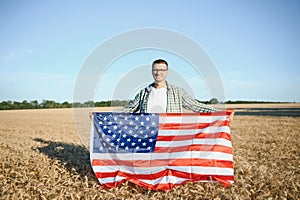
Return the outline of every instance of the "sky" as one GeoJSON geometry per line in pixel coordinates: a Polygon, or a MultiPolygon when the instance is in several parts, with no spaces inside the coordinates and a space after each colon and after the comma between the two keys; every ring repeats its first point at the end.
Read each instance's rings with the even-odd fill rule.
{"type": "MultiPolygon", "coordinates": [[[[244,100],[300,102],[300,20],[300,2],[291,0],[244,0],[240,1],[226,0],[214,0],[208,1],[200,0],[178,1],[180,0],[160,1],[133,0],[123,1],[112,0],[84,1],[71,1],[67,0],[59,1],[30,1],[13,0],[0,2],[0,101],[46,100],[54,100],[58,102],[73,101],[74,89],[78,77],[85,62],[94,51],[105,42],[121,34],[134,30],[152,27],[176,32],[189,38],[198,44],[203,49],[214,64],[222,81],[226,100],[244,100]]],[[[99,75],[93,100],[98,101],[114,99],[132,99],[137,91],[152,81],[150,70],[152,61],[158,58],[165,58],[168,62],[173,74],[169,81],[176,85],[181,85],[193,93],[194,97],[201,100],[208,100],[214,97],[201,73],[195,72],[193,65],[182,57],[169,51],[145,48],[122,55],[114,59],[106,69],[104,73],[99,75]],[[139,82],[133,90],[132,86],[135,82],[133,74],[146,82],[139,82]]]]}

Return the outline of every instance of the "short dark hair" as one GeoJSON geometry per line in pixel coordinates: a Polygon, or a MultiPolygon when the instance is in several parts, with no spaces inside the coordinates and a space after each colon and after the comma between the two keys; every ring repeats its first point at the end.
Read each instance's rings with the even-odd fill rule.
{"type": "Polygon", "coordinates": [[[152,68],[154,64],[162,64],[162,63],[167,65],[168,68],[168,64],[167,61],[166,61],[162,59],[158,59],[154,61],[153,60],[152,66],[152,68]]]}

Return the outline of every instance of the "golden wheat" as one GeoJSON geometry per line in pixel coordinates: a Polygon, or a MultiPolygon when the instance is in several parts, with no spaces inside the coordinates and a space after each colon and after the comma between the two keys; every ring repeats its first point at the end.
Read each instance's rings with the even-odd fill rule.
{"type": "Polygon", "coordinates": [[[216,183],[187,183],[168,192],[158,191],[151,191],[127,182],[116,188],[107,190],[100,187],[90,167],[88,150],[82,145],[73,122],[72,109],[51,109],[47,110],[34,110],[0,111],[0,199],[7,199],[141,199],[299,199],[300,181],[299,136],[300,130],[299,117],[237,116],[231,124],[232,140],[234,152],[235,183],[226,189],[216,183]]]}

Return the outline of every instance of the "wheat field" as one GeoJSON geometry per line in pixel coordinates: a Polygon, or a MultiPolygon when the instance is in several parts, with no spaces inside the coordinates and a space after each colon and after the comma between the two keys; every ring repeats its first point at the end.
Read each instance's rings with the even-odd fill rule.
{"type": "Polygon", "coordinates": [[[89,159],[89,152],[81,142],[73,117],[73,109],[20,110],[8,111],[0,111],[0,199],[300,199],[300,153],[299,148],[300,118],[297,114],[300,108],[300,104],[273,104],[271,105],[229,105],[235,108],[236,114],[231,124],[231,129],[234,159],[235,183],[227,188],[223,188],[219,183],[187,183],[168,192],[148,190],[127,182],[116,188],[106,190],[100,187],[91,169],[89,159]],[[274,116],[274,112],[282,113],[274,116]]]}

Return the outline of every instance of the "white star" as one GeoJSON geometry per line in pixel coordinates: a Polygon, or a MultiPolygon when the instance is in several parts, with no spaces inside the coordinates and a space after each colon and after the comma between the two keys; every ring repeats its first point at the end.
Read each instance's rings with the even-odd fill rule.
{"type": "Polygon", "coordinates": [[[146,117],[146,121],[149,121],[151,119],[148,117],[146,117]]]}
{"type": "Polygon", "coordinates": [[[153,130],[152,129],[151,134],[155,134],[155,131],[153,130]]]}
{"type": "Polygon", "coordinates": [[[136,143],[132,142],[131,145],[134,146],[135,146],[136,143]]]}
{"type": "Polygon", "coordinates": [[[153,142],[153,139],[151,138],[150,137],[149,142],[153,142]]]}
{"type": "Polygon", "coordinates": [[[157,124],[154,122],[152,122],[151,125],[153,125],[153,126],[157,124]]]}
{"type": "Polygon", "coordinates": [[[116,135],[114,134],[111,136],[114,138],[116,138],[116,135]]]}
{"type": "Polygon", "coordinates": [[[149,150],[152,148],[149,146],[146,148],[149,150]]]}
{"type": "Polygon", "coordinates": [[[126,145],[125,150],[128,150],[130,148],[127,146],[126,145]]]}
{"type": "Polygon", "coordinates": [[[120,140],[120,138],[118,138],[117,141],[118,143],[120,140]]]}
{"type": "Polygon", "coordinates": [[[129,124],[132,125],[134,124],[133,121],[130,121],[129,124]]]}
{"type": "Polygon", "coordinates": [[[128,133],[131,134],[134,132],[131,130],[129,130],[128,133]]]}
{"type": "Polygon", "coordinates": [[[136,134],[132,135],[136,138],[139,136],[136,134]]]}
{"type": "Polygon", "coordinates": [[[126,140],[129,142],[132,140],[129,138],[126,140]]]}
{"type": "Polygon", "coordinates": [[[138,147],[137,145],[136,150],[139,150],[139,146],[138,147]]]}
{"type": "Polygon", "coordinates": [[[117,126],[116,125],[112,128],[117,129],[117,126]]]}
{"type": "Polygon", "coordinates": [[[122,141],[121,146],[124,146],[126,144],[123,142],[122,141]]]}
{"type": "Polygon", "coordinates": [[[148,126],[146,126],[146,129],[149,130],[151,128],[148,126]]]}
{"type": "Polygon", "coordinates": [[[105,116],[104,119],[105,120],[109,119],[105,116]]]}
{"type": "Polygon", "coordinates": [[[143,137],[148,138],[148,135],[147,134],[143,137]]]}
{"type": "Polygon", "coordinates": [[[147,146],[146,145],[145,141],[144,143],[142,143],[143,146],[147,146]]]}
{"type": "Polygon", "coordinates": [[[103,125],[103,129],[107,129],[107,128],[106,124],[104,127],[103,125]]]}
{"type": "Polygon", "coordinates": [[[135,119],[137,121],[140,119],[136,116],[135,119]]]}
{"type": "Polygon", "coordinates": [[[106,141],[109,142],[111,140],[108,138],[106,138],[106,141]]]}
{"type": "Polygon", "coordinates": [[[124,137],[122,138],[126,138],[127,135],[125,134],[121,135],[124,137]]]}
{"type": "Polygon", "coordinates": [[[140,123],[143,127],[144,123],[142,120],[140,123]]]}
{"type": "Polygon", "coordinates": [[[124,129],[128,129],[128,128],[127,124],[125,127],[124,125],[124,129]]]}
{"type": "Polygon", "coordinates": [[[138,139],[138,142],[141,142],[142,140],[143,139],[138,139]]]}

